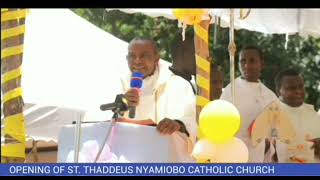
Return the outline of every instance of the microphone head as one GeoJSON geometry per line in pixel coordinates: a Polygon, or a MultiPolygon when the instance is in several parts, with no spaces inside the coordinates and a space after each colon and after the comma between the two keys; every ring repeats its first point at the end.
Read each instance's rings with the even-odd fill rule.
{"type": "Polygon", "coordinates": [[[143,79],[144,75],[142,73],[138,72],[134,72],[132,75],[130,86],[132,88],[140,88],[142,87],[143,79]]]}

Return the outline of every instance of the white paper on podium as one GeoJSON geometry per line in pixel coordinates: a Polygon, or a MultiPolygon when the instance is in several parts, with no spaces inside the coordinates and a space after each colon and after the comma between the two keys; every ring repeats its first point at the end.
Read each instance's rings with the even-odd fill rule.
{"type": "MultiPolygon", "coordinates": [[[[190,160],[190,158],[185,147],[186,151],[181,151],[181,148],[176,148],[177,139],[179,135],[177,132],[170,136],[161,136],[155,127],[136,125],[137,124],[120,123],[116,123],[113,132],[110,136],[111,141],[108,141],[110,146],[111,152],[115,154],[118,157],[123,157],[130,162],[139,162],[150,163],[155,162],[166,163],[184,161],[180,159],[190,160]]],[[[92,141],[96,141],[100,148],[101,147],[111,122],[100,122],[98,123],[92,123],[82,124],[81,135],[80,152],[85,142],[92,141]]],[[[69,153],[74,150],[74,139],[75,125],[68,125],[63,127],[59,135],[58,148],[58,162],[66,162],[69,153]]]]}

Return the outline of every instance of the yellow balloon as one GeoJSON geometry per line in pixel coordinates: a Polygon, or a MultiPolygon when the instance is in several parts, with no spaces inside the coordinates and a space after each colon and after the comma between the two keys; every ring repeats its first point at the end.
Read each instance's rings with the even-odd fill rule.
{"type": "Polygon", "coordinates": [[[213,162],[216,163],[247,163],[249,158],[249,152],[247,147],[244,142],[241,139],[234,137],[232,139],[223,144],[216,144],[215,149],[216,147],[215,157],[213,162]]]}
{"type": "Polygon", "coordinates": [[[229,102],[222,100],[216,100],[208,103],[201,111],[199,115],[199,134],[207,139],[212,141],[215,143],[223,143],[229,140],[236,134],[240,127],[240,115],[237,109],[234,105],[229,102]]]}
{"type": "Polygon", "coordinates": [[[193,25],[200,22],[201,21],[203,16],[209,11],[205,9],[174,9],[173,12],[177,19],[183,22],[184,23],[191,25],[193,25]]]}
{"type": "Polygon", "coordinates": [[[198,134],[198,139],[204,139],[205,137],[202,131],[200,130],[202,129],[199,129],[198,134]]]}

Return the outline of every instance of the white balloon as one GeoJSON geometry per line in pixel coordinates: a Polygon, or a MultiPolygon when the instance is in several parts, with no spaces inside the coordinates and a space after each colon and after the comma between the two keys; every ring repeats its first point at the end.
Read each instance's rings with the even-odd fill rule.
{"type": "Polygon", "coordinates": [[[247,163],[249,158],[249,154],[248,149],[244,142],[240,139],[236,137],[233,137],[231,140],[226,143],[222,144],[215,144],[216,150],[214,158],[211,159],[211,162],[218,163],[247,163]]]}
{"type": "Polygon", "coordinates": [[[216,145],[208,140],[204,139],[200,139],[195,145],[193,149],[192,155],[195,159],[200,160],[206,160],[215,158],[216,150],[216,145]]]}

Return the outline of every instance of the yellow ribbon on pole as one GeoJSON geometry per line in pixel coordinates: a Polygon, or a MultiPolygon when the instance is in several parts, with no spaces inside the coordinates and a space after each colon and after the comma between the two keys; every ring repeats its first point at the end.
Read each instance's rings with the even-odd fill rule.
{"type": "Polygon", "coordinates": [[[21,76],[22,72],[21,67],[20,67],[16,69],[11,71],[4,74],[2,80],[2,84],[4,84],[9,81],[17,78],[21,76]]]}
{"type": "Polygon", "coordinates": [[[6,48],[1,51],[1,59],[11,56],[21,54],[23,51],[23,45],[17,45],[19,46],[14,46],[6,48]]]}
{"type": "Polygon", "coordinates": [[[4,124],[6,128],[5,127],[4,133],[6,134],[10,134],[11,136],[12,137],[21,142],[24,142],[25,140],[25,129],[22,127],[24,123],[24,118],[23,113],[18,113],[20,114],[17,114],[4,118],[4,124]]]}
{"type": "Polygon", "coordinates": [[[1,14],[1,22],[3,22],[11,20],[17,20],[23,18],[25,18],[28,13],[28,10],[26,9],[20,9],[22,10],[8,11],[2,11],[1,14]]]}
{"type": "Polygon", "coordinates": [[[12,64],[7,67],[14,67],[14,69],[9,69],[3,72],[1,79],[2,79],[2,86],[7,88],[3,88],[3,103],[5,112],[4,123],[4,132],[5,140],[4,144],[1,144],[1,156],[7,158],[25,158],[26,135],[25,131],[24,116],[22,110],[21,102],[18,98],[22,98],[22,88],[20,83],[14,86],[7,82],[20,78],[22,74],[21,65],[15,61],[11,61],[15,58],[15,55],[23,54],[23,44],[17,44],[23,42],[20,38],[21,35],[24,35],[25,29],[24,21],[22,20],[26,17],[28,10],[26,9],[8,10],[10,9],[1,9],[1,43],[6,45],[1,48],[1,64],[12,64]],[[10,46],[11,42],[16,41],[15,45],[10,46]],[[6,40],[10,38],[10,42],[6,40]]]}
{"type": "Polygon", "coordinates": [[[2,40],[12,37],[17,36],[21,34],[24,34],[25,30],[25,25],[20,25],[22,26],[18,26],[13,28],[7,29],[3,31],[1,31],[1,40],[2,40]]]}
{"type": "MultiPolygon", "coordinates": [[[[208,44],[209,40],[208,34],[209,22],[210,18],[208,14],[208,9],[173,9],[173,13],[176,17],[183,25],[183,34],[186,28],[186,24],[194,26],[195,37],[195,41],[196,55],[195,53],[196,61],[196,70],[197,68],[196,83],[198,88],[197,97],[197,120],[201,110],[210,100],[210,74],[211,70],[209,56],[209,48],[208,44]]],[[[184,38],[184,33],[183,36],[184,38]]]]}

